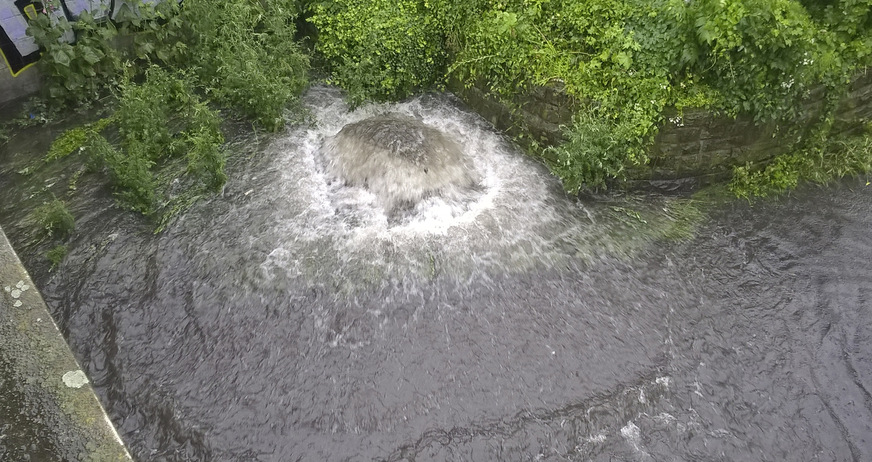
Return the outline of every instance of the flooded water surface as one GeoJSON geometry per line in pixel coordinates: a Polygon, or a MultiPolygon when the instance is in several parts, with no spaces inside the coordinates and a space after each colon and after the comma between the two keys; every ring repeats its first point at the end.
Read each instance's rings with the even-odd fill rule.
{"type": "Polygon", "coordinates": [[[30,245],[25,216],[13,205],[30,194],[23,188],[4,188],[0,222],[29,265],[72,348],[137,461],[290,461],[294,460],[485,461],[696,461],[871,460],[872,446],[872,187],[858,179],[825,188],[805,188],[778,202],[702,204],[705,214],[690,239],[673,239],[665,230],[679,221],[680,198],[632,197],[583,202],[567,198],[545,168],[528,158],[450,96],[428,95],[399,104],[348,110],[337,91],[317,86],[305,96],[313,121],[262,142],[231,162],[230,181],[222,193],[193,207],[158,236],[139,218],[113,208],[111,198],[102,189],[71,205],[79,221],[67,259],[52,273],[30,245]],[[385,114],[399,114],[440,130],[461,147],[474,169],[475,185],[455,195],[429,194],[399,210],[387,211],[377,194],[333,176],[321,145],[348,124],[385,114]]]}

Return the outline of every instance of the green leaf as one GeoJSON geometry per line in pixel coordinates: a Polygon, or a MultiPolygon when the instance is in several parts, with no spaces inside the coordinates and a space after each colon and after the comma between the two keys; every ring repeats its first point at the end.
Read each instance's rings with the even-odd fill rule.
{"type": "Polygon", "coordinates": [[[100,61],[102,57],[102,52],[90,47],[82,46],[80,49],[82,58],[88,63],[92,65],[100,61]]]}
{"type": "Polygon", "coordinates": [[[51,57],[53,61],[61,65],[69,67],[71,59],[70,55],[63,49],[59,48],[51,51],[51,57]]]}
{"type": "Polygon", "coordinates": [[[629,55],[623,52],[619,52],[612,57],[613,61],[621,65],[623,68],[627,69],[631,66],[632,61],[629,55]]]}

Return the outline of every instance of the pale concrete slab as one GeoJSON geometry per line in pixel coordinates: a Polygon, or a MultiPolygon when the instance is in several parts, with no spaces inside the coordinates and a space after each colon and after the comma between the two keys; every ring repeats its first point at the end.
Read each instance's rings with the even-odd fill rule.
{"type": "Polygon", "coordinates": [[[98,400],[85,373],[78,364],[53,320],[43,299],[0,228],[0,460],[111,462],[128,462],[132,460],[125,446],[98,400]]]}

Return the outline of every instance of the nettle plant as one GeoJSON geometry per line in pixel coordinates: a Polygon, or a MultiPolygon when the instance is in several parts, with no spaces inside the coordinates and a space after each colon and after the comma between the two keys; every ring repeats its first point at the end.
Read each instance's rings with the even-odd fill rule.
{"type": "Polygon", "coordinates": [[[195,192],[220,189],[227,179],[224,172],[225,156],[221,148],[224,138],[220,128],[220,116],[190,90],[190,81],[154,66],[147,69],[145,82],[141,84],[126,82],[121,85],[122,96],[115,119],[120,137],[120,145],[113,145],[97,131],[89,133],[85,148],[93,165],[107,173],[120,203],[130,209],[149,215],[166,208],[171,199],[162,195],[172,181],[183,179],[190,190],[195,192]],[[178,176],[179,169],[173,166],[183,159],[185,176],[178,176]]]}

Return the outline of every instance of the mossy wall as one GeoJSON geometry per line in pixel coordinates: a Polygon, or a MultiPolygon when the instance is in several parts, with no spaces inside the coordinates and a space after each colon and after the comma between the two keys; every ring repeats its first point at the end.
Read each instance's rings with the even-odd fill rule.
{"type": "MultiPolygon", "coordinates": [[[[665,121],[649,151],[649,165],[630,170],[626,182],[630,187],[652,187],[665,190],[690,189],[730,178],[734,166],[749,164],[763,164],[788,150],[790,144],[783,127],[779,132],[774,124],[756,125],[751,118],[742,116],[735,118],[716,115],[707,109],[685,108],[680,115],[675,109],[667,112],[665,121]]],[[[524,146],[557,144],[562,141],[561,126],[572,124],[572,114],[580,103],[564,93],[560,86],[538,87],[519,95],[507,103],[488,93],[483,84],[465,88],[455,80],[449,86],[463,101],[497,127],[516,139],[524,146]]],[[[866,70],[857,75],[835,113],[835,121],[831,135],[847,134],[859,131],[872,120],[872,70],[866,70]]],[[[826,96],[822,90],[813,93],[805,105],[804,117],[795,122],[802,133],[818,120],[824,110],[826,96]]]]}

